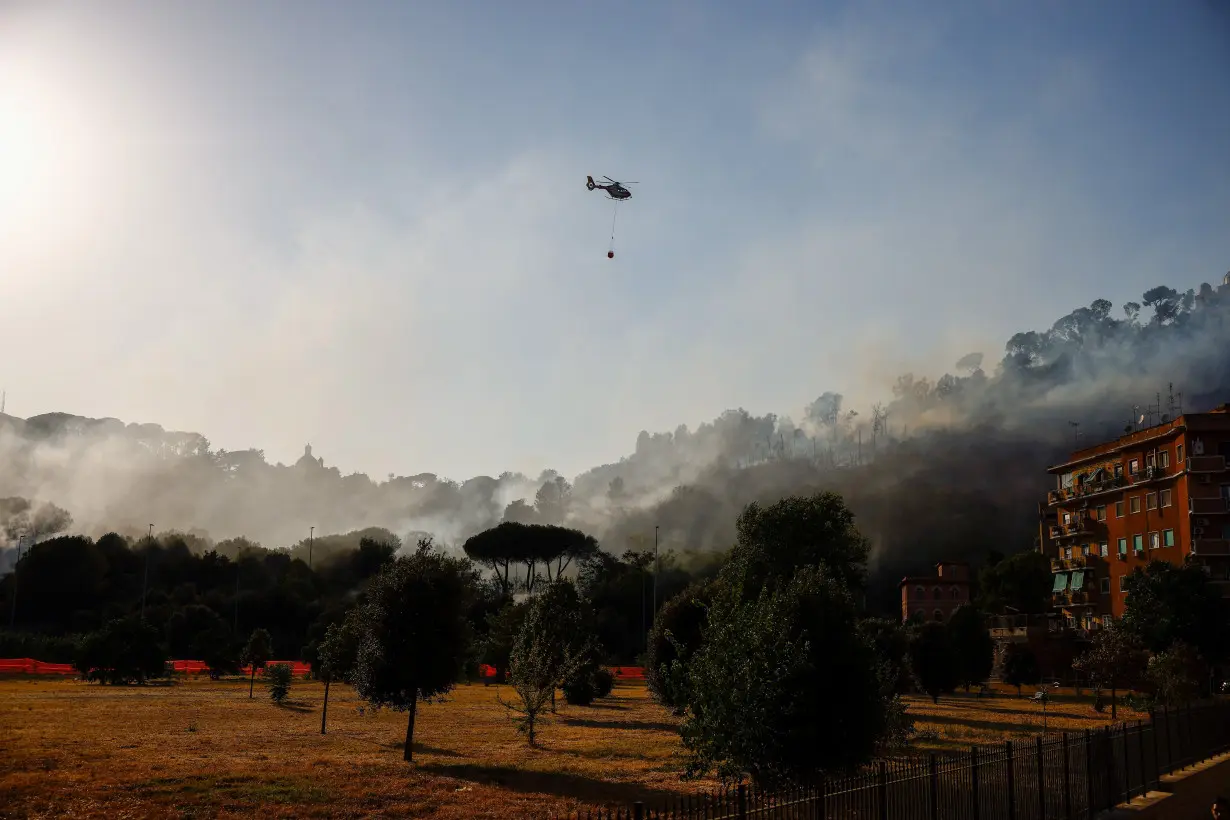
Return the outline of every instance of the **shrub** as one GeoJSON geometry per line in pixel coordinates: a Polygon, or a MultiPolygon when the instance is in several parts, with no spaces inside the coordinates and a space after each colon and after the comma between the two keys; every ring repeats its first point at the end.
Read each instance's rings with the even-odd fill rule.
{"type": "Polygon", "coordinates": [[[596,698],[604,698],[610,695],[613,689],[614,683],[614,676],[612,672],[604,668],[600,668],[594,673],[593,680],[596,698]]]}
{"type": "Polygon", "coordinates": [[[573,679],[565,682],[562,689],[565,700],[569,705],[582,706],[588,706],[593,702],[596,696],[596,688],[593,674],[580,674],[573,679]]]}
{"type": "Polygon", "coordinates": [[[287,698],[293,677],[292,667],[287,664],[278,663],[266,667],[264,673],[269,681],[269,690],[271,699],[279,705],[287,698]]]}

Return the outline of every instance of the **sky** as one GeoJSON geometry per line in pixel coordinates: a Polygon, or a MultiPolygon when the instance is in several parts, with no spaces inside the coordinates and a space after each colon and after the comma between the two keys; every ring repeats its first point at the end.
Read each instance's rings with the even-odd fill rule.
{"type": "Polygon", "coordinates": [[[638,432],[697,426],[729,408],[793,415],[827,389],[870,404],[904,371],[938,376],[972,350],[996,362],[1012,332],[1040,328],[1100,296],[1120,305],[1159,283],[1184,289],[1221,280],[1230,263],[1230,6],[1220,0],[865,2],[362,2],[58,3],[0,0],[0,378],[11,416],[60,411],[201,432],[224,449],[263,448],[269,461],[294,462],[308,441],[328,465],[375,476],[432,472],[455,479],[554,468],[569,476],[631,452],[638,432]],[[618,206],[584,187],[586,174],[632,181],[633,199],[618,206]]]}

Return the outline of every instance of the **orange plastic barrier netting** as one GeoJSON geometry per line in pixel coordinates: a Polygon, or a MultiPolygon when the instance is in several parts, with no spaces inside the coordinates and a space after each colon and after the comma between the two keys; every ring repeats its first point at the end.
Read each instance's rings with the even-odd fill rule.
{"type": "Polygon", "coordinates": [[[71,664],[61,664],[47,663],[27,658],[19,659],[0,659],[0,674],[33,674],[56,675],[74,675],[76,671],[71,664]]]}

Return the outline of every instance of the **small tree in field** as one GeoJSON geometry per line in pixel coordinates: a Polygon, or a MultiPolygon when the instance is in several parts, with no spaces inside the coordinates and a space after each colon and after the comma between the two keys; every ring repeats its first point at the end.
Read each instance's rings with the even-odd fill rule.
{"type": "Polygon", "coordinates": [[[971,686],[986,681],[992,672],[994,661],[994,644],[986,627],[982,612],[975,607],[967,604],[957,608],[947,623],[947,627],[957,661],[957,675],[959,684],[968,692],[971,686]]]}
{"type": "Polygon", "coordinates": [[[1095,634],[1091,650],[1073,660],[1073,669],[1088,674],[1097,686],[1111,689],[1111,720],[1117,719],[1117,689],[1122,686],[1131,686],[1138,680],[1146,665],[1146,653],[1135,635],[1117,622],[1110,622],[1095,634]]]}
{"type": "Polygon", "coordinates": [[[1146,678],[1157,702],[1172,707],[1192,700],[1200,696],[1202,680],[1207,677],[1207,670],[1203,661],[1194,649],[1181,641],[1177,641],[1169,649],[1151,657],[1147,665],[1146,678]]]}
{"type": "Polygon", "coordinates": [[[921,689],[937,703],[940,694],[951,693],[960,682],[959,660],[946,626],[936,621],[920,625],[912,638],[909,651],[912,670],[921,689]]]}
{"type": "Polygon", "coordinates": [[[264,667],[272,655],[272,644],[271,637],[267,630],[261,628],[253,631],[243,651],[242,658],[244,664],[251,666],[250,691],[250,698],[253,698],[254,681],[257,670],[264,667]]]}
{"type": "Polygon", "coordinates": [[[360,632],[355,609],[342,622],[332,624],[328,627],[318,650],[319,671],[325,683],[324,701],[322,711],[321,734],[326,734],[327,709],[331,682],[335,679],[348,682],[351,678],[356,664],[360,632]]]}
{"type": "Polygon", "coordinates": [[[1019,698],[1022,685],[1033,685],[1041,682],[1041,671],[1036,657],[1032,650],[1024,643],[1011,643],[1006,646],[1004,652],[1002,672],[1004,682],[1017,688],[1019,698]]]}
{"type": "Polygon", "coordinates": [[[562,683],[576,678],[582,669],[591,662],[593,646],[585,632],[575,590],[569,581],[556,581],[530,602],[513,646],[510,661],[510,682],[521,703],[500,701],[505,707],[522,716],[517,719],[518,730],[526,735],[529,743],[534,746],[539,718],[553,701],[556,687],[562,683]]]}
{"type": "Polygon", "coordinates": [[[270,697],[277,704],[282,704],[288,695],[293,676],[292,668],[289,664],[277,663],[266,667],[264,673],[269,682],[270,697]]]}
{"type": "Polygon", "coordinates": [[[472,637],[467,614],[479,577],[469,560],[453,558],[433,549],[430,537],[419,541],[416,552],[385,565],[368,587],[366,599],[355,616],[359,639],[352,679],[357,694],[374,706],[409,712],[403,758],[408,762],[413,760],[413,735],[417,703],[442,699],[460,679],[469,654],[472,637]]]}

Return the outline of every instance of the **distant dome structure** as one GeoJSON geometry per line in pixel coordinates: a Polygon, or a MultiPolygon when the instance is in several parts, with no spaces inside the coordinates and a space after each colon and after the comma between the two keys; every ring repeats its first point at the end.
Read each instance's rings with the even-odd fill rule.
{"type": "Polygon", "coordinates": [[[296,467],[307,468],[324,467],[323,458],[314,458],[311,445],[307,443],[304,454],[296,463],[296,467]]]}
{"type": "Polygon", "coordinates": [[[1223,277],[1223,285],[1230,286],[1230,271],[1223,277]]]}

